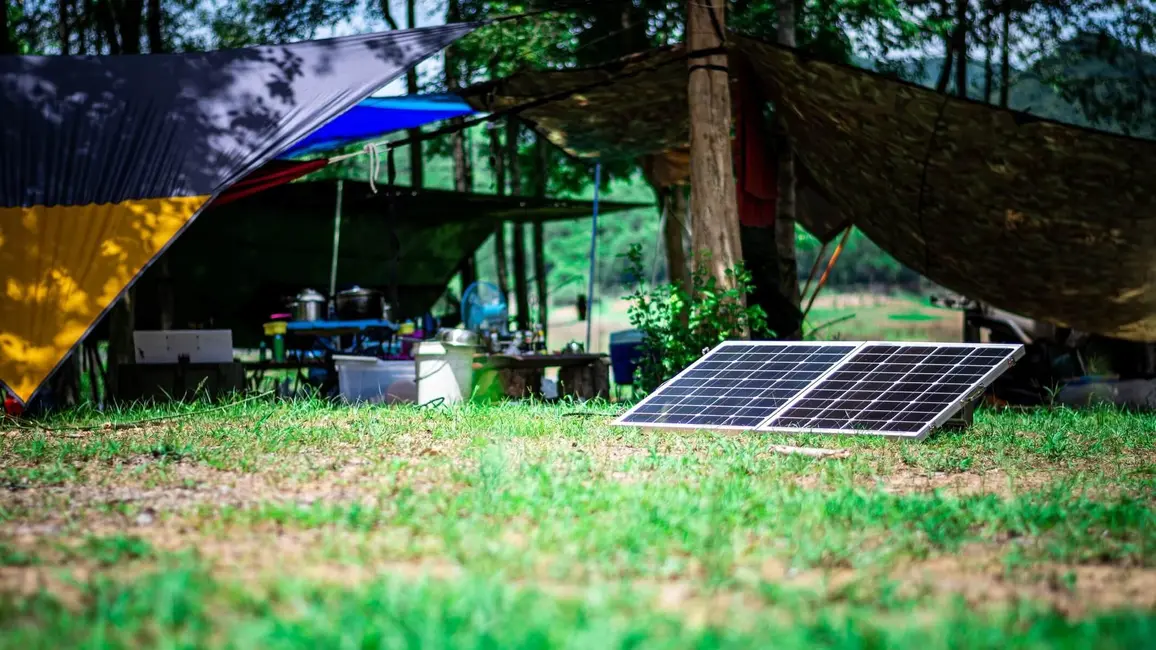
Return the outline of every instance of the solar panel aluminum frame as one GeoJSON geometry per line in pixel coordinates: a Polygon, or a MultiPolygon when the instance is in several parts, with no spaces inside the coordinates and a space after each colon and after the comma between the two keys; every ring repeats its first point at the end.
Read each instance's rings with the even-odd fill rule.
{"type": "MultiPolygon", "coordinates": [[[[810,347],[853,346],[843,358],[805,387],[801,392],[808,392],[814,384],[857,353],[867,343],[848,341],[760,341],[727,340],[712,348],[689,366],[651,392],[650,395],[657,395],[695,369],[715,353],[726,347],[738,346],[781,347],[786,345],[792,347],[810,347]]],[[[757,430],[781,411],[781,407],[755,427],[734,425],[718,425],[704,426],[700,424],[628,422],[624,421],[646,404],[645,397],[613,421],[611,426],[629,426],[641,428],[698,430],[711,430],[750,431],[757,430]]],[[[797,396],[787,403],[796,400],[797,396]]]]}
{"type": "Polygon", "coordinates": [[[935,343],[931,342],[879,341],[864,342],[853,352],[845,357],[827,372],[815,380],[756,427],[755,431],[800,434],[874,435],[889,438],[922,441],[933,431],[941,427],[970,402],[981,396],[983,391],[1026,354],[1024,346],[1019,344],[935,343]],[[994,365],[961,396],[945,407],[918,431],[908,434],[868,429],[837,429],[790,427],[774,427],[773,422],[794,405],[820,386],[825,379],[854,358],[865,347],[925,347],[930,349],[949,348],[974,348],[979,346],[990,348],[1005,348],[1011,354],[1000,363],[994,365]]]}

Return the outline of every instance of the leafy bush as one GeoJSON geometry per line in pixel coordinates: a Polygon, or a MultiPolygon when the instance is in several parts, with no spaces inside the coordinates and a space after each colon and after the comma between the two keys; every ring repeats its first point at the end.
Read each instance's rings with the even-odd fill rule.
{"type": "Polygon", "coordinates": [[[691,364],[708,349],[726,340],[750,334],[757,337],[766,334],[766,315],[760,306],[745,306],[745,297],[754,288],[751,276],[740,264],[726,271],[729,287],[719,287],[716,279],[700,266],[693,271],[690,291],[671,283],[647,286],[641,247],[634,244],[626,255],[635,283],[634,291],[628,298],[631,302],[628,312],[631,325],[642,333],[641,355],[635,377],[635,385],[649,392],[691,364]]]}

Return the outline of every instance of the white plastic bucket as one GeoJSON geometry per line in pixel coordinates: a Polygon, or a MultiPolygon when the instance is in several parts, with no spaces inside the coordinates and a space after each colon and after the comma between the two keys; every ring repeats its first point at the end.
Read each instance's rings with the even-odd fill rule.
{"type": "Polygon", "coordinates": [[[414,360],[417,386],[417,404],[422,405],[438,402],[449,404],[461,402],[464,397],[445,346],[435,341],[423,341],[418,343],[414,360]]]}
{"type": "Polygon", "coordinates": [[[443,344],[446,354],[446,358],[455,377],[461,396],[465,399],[470,399],[473,395],[474,375],[473,362],[475,354],[475,348],[470,346],[443,344]]]}

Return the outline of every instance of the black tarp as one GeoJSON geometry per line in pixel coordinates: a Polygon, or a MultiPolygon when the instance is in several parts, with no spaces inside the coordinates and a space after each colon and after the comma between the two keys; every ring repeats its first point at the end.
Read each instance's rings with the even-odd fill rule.
{"type": "MultiPolygon", "coordinates": [[[[232,329],[237,346],[254,346],[261,335],[261,324],[285,307],[282,299],[308,287],[326,292],[329,283],[336,194],[336,180],[290,183],[207,211],[166,253],[175,305],[175,327],[198,325],[232,329]]],[[[338,280],[339,289],[356,284],[389,292],[397,259],[398,315],[419,315],[432,308],[466,255],[472,254],[503,221],[526,222],[590,217],[591,202],[460,193],[451,191],[378,186],[376,195],[365,182],[344,182],[338,280]]],[[[158,326],[160,270],[151,268],[137,285],[138,328],[147,329],[158,326]]],[[[652,206],[632,203],[600,202],[601,214],[652,206]]]]}

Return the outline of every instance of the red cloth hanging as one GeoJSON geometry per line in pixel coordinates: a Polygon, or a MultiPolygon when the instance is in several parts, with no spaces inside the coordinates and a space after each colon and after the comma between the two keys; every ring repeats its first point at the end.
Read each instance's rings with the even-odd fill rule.
{"type": "Polygon", "coordinates": [[[231,186],[213,201],[212,206],[219,206],[273,187],[290,182],[326,166],[330,161],[326,158],[305,161],[291,161],[273,160],[252,172],[231,186]]]}
{"type": "Polygon", "coordinates": [[[770,146],[770,139],[762,112],[763,99],[752,82],[752,74],[748,63],[739,63],[739,79],[736,89],[736,102],[735,136],[732,149],[736,179],[737,205],[740,221],[743,226],[768,227],[773,226],[778,195],[777,164],[770,146]]]}

